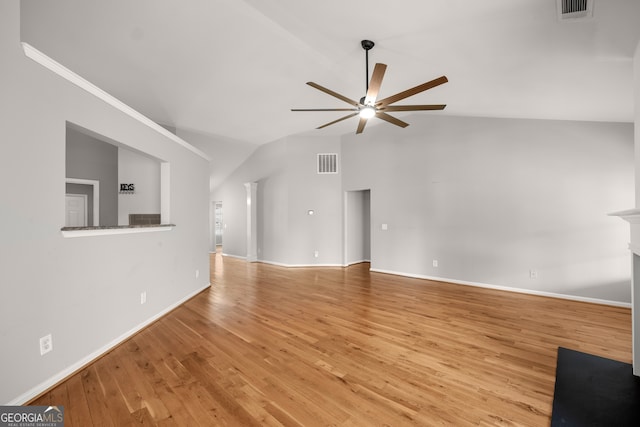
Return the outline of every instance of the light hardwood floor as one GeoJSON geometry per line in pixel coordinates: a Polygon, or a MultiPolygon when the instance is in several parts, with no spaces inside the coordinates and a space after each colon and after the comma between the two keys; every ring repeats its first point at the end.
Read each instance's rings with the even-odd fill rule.
{"type": "Polygon", "coordinates": [[[308,268],[290,269],[211,255],[211,287],[31,403],[41,405],[65,405],[66,427],[99,425],[204,426],[226,425],[233,426],[392,426],[415,425],[549,426],[552,405],[557,349],[562,346],[631,363],[631,317],[628,309],[518,294],[368,272],[368,263],[344,268],[308,268]]]}

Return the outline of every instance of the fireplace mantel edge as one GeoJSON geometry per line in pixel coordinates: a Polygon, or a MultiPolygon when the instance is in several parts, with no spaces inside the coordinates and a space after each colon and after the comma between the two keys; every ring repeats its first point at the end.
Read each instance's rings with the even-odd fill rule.
{"type": "Polygon", "coordinates": [[[630,209],[611,213],[607,214],[610,216],[619,217],[624,220],[628,222],[632,225],[632,236],[631,240],[632,240],[629,244],[629,250],[635,254],[640,256],[640,240],[636,241],[637,234],[634,233],[633,226],[640,223],[640,208],[630,209]]]}

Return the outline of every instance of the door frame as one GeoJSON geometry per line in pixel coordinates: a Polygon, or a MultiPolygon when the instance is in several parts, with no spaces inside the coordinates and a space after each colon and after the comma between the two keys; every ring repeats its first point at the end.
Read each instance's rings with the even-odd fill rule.
{"type": "Polygon", "coordinates": [[[218,241],[218,230],[217,211],[219,206],[222,213],[222,201],[211,201],[210,212],[209,210],[210,222],[210,234],[209,238],[210,252],[215,254],[217,251],[217,246],[222,244],[223,225],[221,221],[220,225],[220,244],[218,241]]]}
{"type": "Polygon", "coordinates": [[[96,227],[100,225],[99,220],[99,186],[100,182],[97,180],[84,179],[74,178],[66,178],[66,183],[73,184],[78,184],[89,185],[93,187],[93,226],[96,227]]]}
{"type": "Polygon", "coordinates": [[[223,245],[223,239],[224,221],[222,208],[223,204],[220,200],[213,202],[214,212],[214,246],[223,245]],[[220,213],[220,221],[218,224],[218,209],[220,213]],[[218,237],[220,237],[220,241],[218,241],[218,237]]]}
{"type": "Polygon", "coordinates": [[[247,237],[246,250],[247,254],[246,259],[250,262],[255,262],[258,260],[257,253],[257,198],[258,182],[248,182],[244,184],[246,190],[247,212],[247,230],[246,239],[247,237]]]}
{"type": "Polygon", "coordinates": [[[371,221],[371,195],[372,191],[369,187],[364,189],[354,190],[344,190],[343,195],[343,266],[347,266],[361,262],[368,262],[373,263],[373,252],[372,248],[373,244],[371,221]],[[367,208],[369,215],[368,244],[369,260],[359,260],[354,262],[349,260],[349,247],[355,243],[363,243],[361,242],[352,242],[349,238],[350,231],[349,226],[349,220],[352,207],[349,206],[349,193],[359,193],[363,194],[368,191],[369,199],[367,208]]]}

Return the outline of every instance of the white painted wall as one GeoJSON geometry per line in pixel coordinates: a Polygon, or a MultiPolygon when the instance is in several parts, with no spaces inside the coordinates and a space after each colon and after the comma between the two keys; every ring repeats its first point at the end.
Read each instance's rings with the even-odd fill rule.
{"type": "Polygon", "coordinates": [[[0,151],[0,181],[20,184],[5,186],[0,204],[0,331],[3,345],[0,355],[0,403],[23,403],[81,362],[208,284],[208,205],[208,161],[66,81],[24,56],[19,39],[19,0],[0,1],[0,123],[3,135],[0,151]],[[177,226],[170,232],[119,235],[65,239],[59,232],[64,223],[65,161],[65,124],[66,120],[171,163],[171,219],[177,226]],[[53,351],[42,357],[39,352],[39,338],[50,333],[53,337],[53,351]],[[141,291],[147,291],[147,304],[140,305],[141,291]],[[196,279],[195,270],[201,273],[196,279]]]}
{"type": "Polygon", "coordinates": [[[211,158],[210,187],[212,192],[237,168],[259,147],[257,145],[217,135],[206,134],[190,130],[180,129],[176,129],[176,134],[183,139],[204,152],[211,158]]]}
{"type": "Polygon", "coordinates": [[[160,162],[157,160],[122,147],[118,147],[118,183],[135,184],[135,190],[134,194],[118,194],[118,225],[129,225],[129,214],[160,214],[161,205],[160,198],[160,162]]]}
{"type": "MultiPolygon", "coordinates": [[[[635,149],[635,204],[632,206],[640,207],[640,41],[636,48],[634,59],[634,105],[635,129],[634,133],[635,149]]],[[[631,224],[631,242],[639,246],[640,248],[640,224],[631,224]]]]}
{"type": "MultiPolygon", "coordinates": [[[[271,174],[260,175],[259,179],[248,180],[247,182],[257,182],[257,208],[256,212],[257,238],[257,253],[258,259],[273,262],[281,262],[287,259],[288,254],[287,250],[289,237],[288,223],[289,219],[288,205],[291,197],[287,189],[287,171],[283,166],[285,158],[278,159],[260,156],[259,163],[272,162],[276,165],[281,165],[271,174]]],[[[236,227],[233,233],[224,233],[223,247],[226,253],[228,236],[232,241],[236,238],[238,229],[236,227]]],[[[224,215],[227,215],[226,203],[223,202],[224,215]]],[[[276,152],[281,152],[282,147],[276,147],[276,152]]],[[[240,230],[242,236],[246,230],[240,230]]]]}
{"type": "MultiPolygon", "coordinates": [[[[633,358],[633,369],[634,375],[640,376],[640,255],[631,252],[631,261],[633,282],[632,301],[632,311],[633,317],[632,322],[633,358]]],[[[640,202],[640,41],[637,45],[634,56],[634,106],[635,130],[634,134],[635,146],[635,207],[638,207],[640,202]]],[[[640,224],[634,224],[630,224],[631,234],[630,238],[632,247],[636,248],[640,247],[640,224]]]]}
{"type": "Polygon", "coordinates": [[[117,193],[118,165],[117,147],[113,145],[99,140],[82,132],[71,124],[67,123],[66,130],[66,152],[65,161],[67,178],[86,179],[98,181],[100,186],[99,197],[99,217],[100,225],[107,226],[116,225],[118,218],[118,197],[117,193]]]}
{"type": "MultiPolygon", "coordinates": [[[[331,137],[294,137],[261,147],[224,185],[220,198],[233,215],[245,213],[242,182],[259,181],[260,259],[287,265],[338,264],[343,263],[341,192],[371,188],[371,262],[374,270],[581,298],[630,303],[630,277],[627,224],[607,214],[631,207],[634,197],[633,124],[412,115],[408,129],[397,129],[383,122],[361,135],[345,135],[340,143],[331,137]],[[341,183],[312,174],[312,154],[333,151],[341,153],[341,183]],[[309,208],[317,212],[312,218],[306,214],[309,208]],[[287,213],[275,211],[288,204],[287,213]],[[319,250],[319,260],[313,257],[314,250],[319,250]]],[[[225,233],[225,253],[244,255],[244,215],[240,224],[225,233]]]]}
{"type": "Polygon", "coordinates": [[[286,166],[286,139],[261,146],[239,167],[231,174],[227,180],[214,191],[212,198],[217,201],[221,201],[223,205],[223,250],[225,254],[242,257],[246,257],[247,214],[246,191],[244,183],[251,182],[257,182],[258,244],[258,258],[273,261],[286,260],[286,250],[288,213],[287,209],[289,196],[287,189],[286,166]],[[270,242],[265,245],[265,241],[270,242]]]}
{"type": "MultiPolygon", "coordinates": [[[[234,171],[257,149],[257,145],[237,140],[222,136],[202,133],[191,130],[179,129],[174,129],[177,135],[202,151],[208,155],[211,159],[209,170],[210,208],[210,228],[209,232],[210,246],[210,251],[215,252],[216,248],[215,225],[215,202],[220,202],[213,197],[216,190],[229,176],[234,171]]],[[[223,216],[226,216],[224,204],[222,204],[223,216]]]]}
{"type": "Polygon", "coordinates": [[[288,138],[260,146],[214,193],[213,199],[222,201],[224,208],[224,237],[223,250],[225,254],[240,256],[246,255],[246,198],[243,182],[257,182],[258,213],[258,260],[289,265],[342,265],[342,212],[341,175],[317,175],[316,170],[317,153],[340,152],[340,138],[297,137],[288,138]],[[308,210],[315,210],[313,216],[308,215],[308,210]],[[313,256],[316,250],[319,257],[313,256]]]}
{"type": "Polygon", "coordinates": [[[344,189],[372,188],[372,268],[384,271],[622,302],[630,302],[630,280],[627,225],[606,214],[632,206],[634,194],[633,173],[633,124],[447,117],[427,114],[407,117],[410,127],[402,129],[382,123],[361,135],[345,136],[342,146],[344,189]],[[537,270],[537,279],[530,278],[530,270],[537,270]],[[388,231],[381,230],[381,223],[388,223],[388,231]],[[438,267],[431,266],[434,259],[439,261],[438,267]]]}
{"type": "Polygon", "coordinates": [[[343,211],[342,174],[317,174],[317,153],[338,153],[338,171],[341,172],[340,157],[340,137],[315,137],[289,136],[287,140],[287,165],[289,202],[288,227],[289,239],[287,243],[288,251],[287,264],[298,265],[343,265],[342,247],[343,211]],[[308,210],[313,210],[315,215],[308,215],[308,210]],[[318,256],[314,257],[317,250],[318,256]]]}

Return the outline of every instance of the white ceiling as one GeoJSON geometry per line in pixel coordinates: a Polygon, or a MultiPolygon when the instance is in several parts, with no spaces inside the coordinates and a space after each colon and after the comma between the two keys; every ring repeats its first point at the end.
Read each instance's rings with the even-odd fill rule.
{"type": "Polygon", "coordinates": [[[409,114],[436,114],[632,122],[633,118],[632,57],[640,36],[640,0],[595,0],[593,19],[585,22],[559,22],[555,0],[321,0],[22,0],[22,39],[158,123],[261,145],[287,135],[305,132],[318,135],[356,132],[356,117],[318,131],[313,128],[340,117],[342,113],[290,112],[291,108],[340,108],[349,106],[304,84],[310,80],[356,100],[365,93],[365,55],[359,41],[370,38],[377,44],[370,52],[370,71],[376,61],[389,64],[379,96],[385,97],[445,74],[450,82],[405,100],[398,104],[447,103],[445,112],[396,113],[399,118],[411,121],[409,114]]]}

